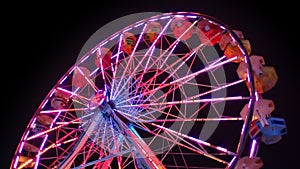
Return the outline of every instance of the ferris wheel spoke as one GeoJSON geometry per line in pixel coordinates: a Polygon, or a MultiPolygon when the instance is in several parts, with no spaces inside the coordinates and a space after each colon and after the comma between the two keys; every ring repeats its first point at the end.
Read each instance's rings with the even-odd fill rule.
{"type": "MultiPolygon", "coordinates": [[[[60,150],[61,151],[58,155],[57,153],[56,156],[51,157],[47,156],[49,157],[44,157],[39,161],[44,160],[46,160],[53,159],[52,163],[48,166],[56,166],[57,168],[57,163],[58,165],[60,161],[66,157],[68,153],[72,150],[73,146],[77,143],[76,142],[72,142],[72,144],[67,145],[67,147],[60,150]]],[[[60,147],[61,146],[57,147],[60,148],[60,147]]],[[[55,151],[58,152],[58,150],[55,151]]]]}
{"type": "Polygon", "coordinates": [[[205,84],[193,82],[187,82],[184,84],[188,85],[200,87],[207,88],[216,88],[216,86],[212,85],[205,84]]]}
{"type": "Polygon", "coordinates": [[[65,123],[61,125],[56,126],[42,132],[40,132],[31,136],[25,139],[28,141],[41,136],[45,136],[49,133],[63,127],[76,121],[80,119],[76,119],[74,120],[69,123],[65,123]]]}
{"type": "Polygon", "coordinates": [[[62,138],[61,138],[55,143],[53,143],[47,147],[42,149],[39,154],[40,155],[41,155],[50,150],[50,149],[59,148],[60,148],[61,145],[68,144],[71,142],[75,142],[78,138],[79,137],[70,138],[66,140],[66,138],[70,136],[71,135],[76,132],[75,129],[74,131],[70,133],[62,138]]]}
{"type": "Polygon", "coordinates": [[[137,168],[138,168],[135,163],[135,159],[134,161],[135,158],[133,154],[133,152],[129,153],[131,154],[127,154],[129,155],[123,160],[122,164],[123,165],[118,168],[125,168],[131,166],[129,165],[134,165],[136,169],[137,168]]]}
{"type": "MultiPolygon", "coordinates": [[[[144,123],[150,124],[161,129],[166,133],[167,133],[169,137],[158,134],[156,132],[152,131],[146,127],[142,124],[144,122],[141,118],[139,123],[135,123],[134,126],[137,127],[154,135],[152,141],[157,137],[163,138],[165,140],[170,141],[174,144],[184,148],[186,148],[195,152],[201,155],[203,155],[219,162],[224,164],[228,164],[228,162],[216,157],[211,154],[208,153],[203,147],[203,146],[207,146],[212,148],[218,151],[220,151],[227,154],[234,155],[235,155],[235,152],[232,152],[222,147],[212,145],[212,144],[203,141],[186,135],[181,133],[159,125],[152,123],[146,122],[144,123]],[[192,142],[186,141],[188,140],[200,144],[201,150],[191,143],[192,142]],[[176,139],[180,139],[181,142],[177,142],[176,139]],[[182,144],[185,143],[187,144],[182,144]]],[[[152,142],[148,143],[150,145],[151,143],[152,142]]],[[[232,120],[234,119],[229,119],[232,120]]]]}
{"type": "Polygon", "coordinates": [[[224,118],[226,117],[218,118],[195,118],[197,115],[208,103],[204,103],[203,105],[198,108],[195,112],[188,116],[183,112],[182,113],[180,109],[177,109],[180,115],[176,115],[169,112],[165,112],[164,109],[167,109],[172,107],[174,105],[164,105],[158,108],[150,107],[146,107],[148,108],[144,110],[146,111],[141,113],[142,112],[133,113],[134,111],[129,108],[119,108],[117,111],[126,117],[127,117],[128,120],[137,123],[142,117],[143,121],[150,122],[156,122],[154,121],[161,122],[177,122],[206,121],[204,120],[211,121],[216,121],[221,120],[219,121],[226,120],[241,120],[241,118],[230,117],[224,118]],[[164,119],[158,119],[155,117],[150,115],[154,114],[155,113],[160,113],[161,115],[165,115],[170,118],[164,119]]]}
{"type": "Polygon", "coordinates": [[[213,145],[210,143],[195,138],[179,132],[177,131],[175,131],[169,128],[167,128],[163,126],[158,125],[154,123],[147,123],[150,124],[156,127],[163,129],[163,130],[171,133],[178,136],[189,140],[194,141],[202,145],[210,147],[223,152],[227,154],[235,155],[237,153],[233,152],[232,152],[222,147],[217,146],[213,145]]]}
{"type": "Polygon", "coordinates": [[[121,108],[128,107],[144,107],[153,106],[168,105],[185,104],[194,103],[198,103],[215,102],[225,101],[234,100],[248,100],[251,98],[247,97],[239,96],[236,96],[232,97],[223,97],[219,98],[203,99],[190,100],[172,101],[168,102],[152,103],[143,104],[129,105],[124,105],[116,106],[121,108]]]}
{"type": "Polygon", "coordinates": [[[65,109],[51,110],[43,110],[39,112],[42,114],[54,113],[67,112],[82,111],[88,110],[88,108],[73,108],[75,109],[71,108],[69,109],[65,109]]]}
{"type": "MultiPolygon", "coordinates": [[[[103,58],[98,59],[100,60],[100,67],[102,78],[103,81],[105,85],[104,86],[106,92],[108,92],[107,85],[108,84],[105,77],[105,73],[103,63],[102,59],[103,61],[103,58]]],[[[99,48],[98,48],[97,52],[98,52],[100,56],[101,54],[101,52],[99,48]]],[[[97,90],[96,93],[98,91],[96,87],[95,89],[97,90]]]]}
{"type": "MultiPolygon", "coordinates": [[[[219,80],[223,80],[221,82],[219,81],[214,72],[214,71],[219,69],[219,67],[215,67],[217,68],[214,68],[208,71],[208,72],[211,76],[212,78],[212,82],[210,83],[214,83],[217,85],[215,86],[220,86],[220,83],[224,83],[223,81],[225,80],[221,79],[219,80]]],[[[221,57],[218,59],[211,61],[211,63],[207,61],[208,59],[205,57],[207,56],[202,53],[204,51],[201,51],[202,55],[204,59],[205,60],[206,60],[206,64],[212,66],[217,65],[215,64],[219,64],[223,61],[226,60],[225,57],[226,59],[225,55],[222,57],[221,57]]]]}
{"type": "MultiPolygon", "coordinates": [[[[82,164],[80,165],[82,165],[86,164],[88,160],[95,152],[94,150],[93,152],[94,142],[91,142],[89,145],[88,143],[86,147],[88,147],[87,150],[88,148],[87,152],[85,152],[83,153],[83,157],[82,164]]],[[[84,149],[86,149],[85,147],[84,149]]]]}
{"type": "Polygon", "coordinates": [[[186,158],[188,158],[184,156],[185,154],[180,146],[179,148],[178,146],[181,156],[182,160],[183,158],[184,165],[187,169],[189,167],[185,159],[186,158]]]}
{"type": "MultiPolygon", "coordinates": [[[[131,118],[137,118],[140,123],[144,123],[149,124],[153,126],[163,130],[179,137],[193,141],[202,145],[210,147],[228,154],[234,155],[235,153],[228,150],[222,147],[216,146],[207,142],[195,138],[179,132],[154,123],[153,122],[149,122],[147,121],[134,116],[131,118]]],[[[237,118],[223,118],[225,119],[219,118],[212,118],[206,121],[226,120],[241,120],[243,119],[237,118]]],[[[205,121],[202,119],[191,119],[191,121],[195,121],[193,120],[200,121],[205,121]]],[[[144,130],[149,132],[149,129],[144,130]]],[[[142,127],[142,125],[138,125],[141,127],[142,127]]],[[[188,121],[190,121],[189,119],[188,121]]]]}
{"type": "Polygon", "coordinates": [[[131,152],[131,150],[123,150],[125,151],[121,151],[115,154],[111,154],[107,156],[97,160],[95,160],[91,162],[87,163],[84,165],[72,168],[73,169],[79,169],[93,165],[97,163],[103,162],[110,159],[120,156],[125,155],[131,152]]]}
{"type": "Polygon", "coordinates": [[[223,117],[219,118],[191,118],[175,119],[157,119],[145,121],[148,123],[151,122],[155,123],[160,122],[197,122],[214,121],[239,121],[244,120],[240,117],[223,117]]]}
{"type": "MultiPolygon", "coordinates": [[[[120,53],[121,49],[121,46],[123,38],[123,34],[120,34],[120,36],[118,46],[116,58],[115,67],[112,66],[114,65],[111,65],[113,73],[113,77],[111,91],[111,96],[113,95],[114,91],[115,90],[113,90],[116,83],[116,75],[118,67],[120,54],[122,53],[120,53]]],[[[112,99],[111,97],[110,99],[112,99]]]]}
{"type": "Polygon", "coordinates": [[[246,80],[243,79],[239,80],[232,82],[221,85],[210,90],[206,91],[202,93],[200,93],[194,96],[189,97],[187,100],[189,100],[201,97],[209,94],[215,92],[222,90],[235,85],[239,84],[243,82],[246,82],[244,81],[246,80]]]}
{"type": "MultiPolygon", "coordinates": [[[[212,156],[214,155],[211,155],[208,153],[206,151],[200,143],[200,146],[198,147],[182,137],[173,133],[167,131],[163,131],[168,134],[168,136],[172,138],[172,140],[175,140],[179,142],[181,144],[177,144],[178,148],[180,149],[182,148],[180,147],[189,149],[195,152],[199,155],[200,153],[200,155],[204,155],[212,158],[216,158],[212,156]]],[[[171,154],[173,153],[171,152],[170,152],[171,154]]]]}

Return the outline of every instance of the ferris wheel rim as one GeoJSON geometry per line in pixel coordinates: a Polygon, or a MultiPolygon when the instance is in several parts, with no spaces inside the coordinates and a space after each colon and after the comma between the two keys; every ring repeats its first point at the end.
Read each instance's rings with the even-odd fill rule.
{"type": "MultiPolygon", "coordinates": [[[[89,58],[86,57],[92,54],[97,49],[105,45],[105,40],[104,40],[87,53],[77,62],[73,65],[57,83],[51,90],[42,102],[35,113],[34,117],[36,117],[42,113],[40,112],[47,113],[47,112],[42,110],[47,103],[48,105],[49,99],[54,95],[57,90],[59,90],[64,91],[60,89],[58,89],[59,87],[70,74],[77,68],[78,68],[80,64],[84,62],[84,61],[89,58]]],[[[198,16],[203,17],[208,20],[211,20],[216,23],[220,25],[218,26],[223,26],[225,30],[229,31],[233,36],[237,36],[225,25],[221,24],[217,21],[213,21],[216,20],[205,15],[199,13],[179,12],[177,13],[170,13],[164,14],[165,16],[180,15],[185,15],[190,14],[198,16]]],[[[251,81],[250,82],[251,89],[249,97],[246,98],[249,99],[250,107],[254,107],[252,103],[255,98],[255,92],[252,78],[251,78],[247,80],[251,81]]],[[[110,36],[106,39],[106,41],[119,34],[129,28],[125,28],[110,36]]],[[[31,125],[35,123],[36,118],[32,118],[26,130],[27,132],[31,126],[31,125]]],[[[186,99],[185,102],[179,101],[175,101],[176,103],[171,102],[173,103],[171,104],[185,104],[190,102],[190,101],[186,99]]],[[[242,44],[237,37],[233,37],[237,40],[243,51],[246,51],[242,44]]],[[[249,124],[250,124],[251,118],[250,120],[248,119],[243,128],[247,129],[249,124]]],[[[22,136],[21,142],[27,139],[28,139],[26,133],[22,136]]],[[[252,77],[251,72],[251,65],[246,65],[248,66],[249,76],[252,77]]],[[[246,59],[248,58],[247,52],[243,52],[245,53],[246,62],[250,64],[250,61],[246,59]]],[[[188,135],[182,134],[181,133],[181,137],[191,139],[188,135]]],[[[242,149],[237,151],[235,156],[239,156],[242,149]]],[[[160,104],[155,105],[153,104],[149,104],[147,105],[142,105],[145,106],[159,106],[160,104]]],[[[141,23],[143,23],[150,20],[150,18],[146,18],[144,22],[142,20],[141,23]]],[[[161,129],[168,130],[163,126],[159,126],[163,128],[161,129]]],[[[17,152],[21,145],[23,144],[19,144],[17,150],[17,152]]],[[[161,16],[159,15],[152,17],[155,18],[161,16]]],[[[134,25],[130,25],[127,27],[134,27],[134,25]]],[[[74,93],[70,92],[69,94],[76,94],[74,91],[74,93]]],[[[209,143],[202,142],[202,144],[207,144],[209,143]]],[[[130,87],[135,86],[132,83],[130,87]]],[[[244,142],[244,140],[240,140],[240,142],[244,142]]],[[[126,62],[126,59],[124,59],[123,62],[126,62]]],[[[236,99],[233,96],[232,100],[236,99]]],[[[175,132],[170,130],[170,133],[175,132]]],[[[250,114],[251,112],[251,108],[249,110],[250,114]]],[[[216,149],[219,146],[215,146],[216,149]]],[[[220,146],[219,149],[223,149],[220,146]]],[[[224,86],[229,85],[228,83],[224,86]]],[[[131,80],[127,80],[128,82],[131,80]]],[[[72,122],[76,122],[78,121],[74,121],[72,122]]],[[[155,65],[154,63],[151,64],[155,65]]],[[[214,68],[217,67],[216,65],[214,68]]],[[[167,73],[171,74],[170,72],[167,73]]],[[[200,100],[199,103],[201,102],[200,100]]],[[[170,103],[165,103],[168,104],[170,103]]],[[[132,106],[134,105],[129,105],[132,106]]],[[[228,152],[230,151],[225,151],[228,152]]]]}

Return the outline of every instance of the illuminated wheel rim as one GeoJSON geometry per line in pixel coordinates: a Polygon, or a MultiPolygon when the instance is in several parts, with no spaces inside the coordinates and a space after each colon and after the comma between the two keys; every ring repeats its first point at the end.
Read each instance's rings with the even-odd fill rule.
{"type": "Polygon", "coordinates": [[[166,13],[147,18],[130,25],[108,36],[81,57],[77,61],[56,84],[45,98],[33,116],[20,141],[11,164],[11,168],[119,168],[227,168],[231,167],[244,151],[249,121],[241,119],[240,112],[245,105],[249,104],[250,115],[255,91],[253,90],[251,69],[247,63],[248,57],[246,50],[235,33],[219,21],[201,13],[181,13],[166,13]],[[235,43],[243,56],[226,57],[220,43],[220,35],[227,33],[235,43]],[[200,26],[202,22],[209,23],[219,31],[204,35],[200,26]],[[236,71],[240,62],[245,62],[248,70],[244,78],[240,78],[236,71]],[[153,29],[149,29],[148,25],[153,25],[153,29]]]}

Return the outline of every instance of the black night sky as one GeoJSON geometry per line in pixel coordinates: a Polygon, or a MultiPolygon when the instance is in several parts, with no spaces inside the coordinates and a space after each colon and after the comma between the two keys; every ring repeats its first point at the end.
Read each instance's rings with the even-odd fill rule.
{"type": "Polygon", "coordinates": [[[2,32],[2,54],[1,58],[2,108],[2,123],[0,168],[9,168],[10,163],[22,135],[34,112],[51,89],[61,77],[75,62],[82,47],[92,34],[104,25],[122,16],[139,12],[161,12],[184,11],[199,12],[217,18],[234,29],[243,31],[245,37],[250,40],[252,47],[252,54],[264,56],[266,65],[274,66],[277,72],[279,80],[275,87],[263,95],[265,98],[272,99],[275,104],[275,110],[272,115],[285,118],[287,125],[288,134],[283,136],[281,142],[271,145],[262,145],[259,154],[265,164],[263,169],[273,169],[290,168],[296,164],[297,150],[296,144],[297,140],[297,128],[296,122],[299,112],[297,99],[299,95],[297,75],[297,63],[299,55],[295,42],[299,36],[295,7],[287,1],[276,2],[261,4],[262,1],[233,1],[219,2],[215,0],[208,2],[192,0],[163,0],[159,1],[131,1],[115,2],[105,5],[103,0],[95,4],[91,2],[83,1],[66,4],[46,2],[36,4],[18,3],[1,6],[8,12],[1,12],[2,32]]]}

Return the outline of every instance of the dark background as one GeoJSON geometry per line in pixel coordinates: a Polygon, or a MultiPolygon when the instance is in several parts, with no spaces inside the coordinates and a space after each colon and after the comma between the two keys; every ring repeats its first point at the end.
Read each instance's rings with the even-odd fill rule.
{"type": "Polygon", "coordinates": [[[233,1],[219,2],[214,0],[207,2],[187,0],[178,1],[166,0],[162,1],[144,1],[136,2],[132,1],[114,2],[108,5],[111,1],[100,1],[96,4],[88,1],[65,4],[49,2],[37,3],[20,3],[16,2],[2,6],[1,18],[2,32],[1,81],[2,101],[1,122],[2,127],[0,154],[0,168],[8,168],[16,148],[23,133],[33,114],[44,98],[60,78],[75,62],[82,47],[92,34],[104,25],[122,16],[139,12],[160,12],[187,11],[198,12],[212,16],[222,21],[234,29],[242,30],[246,38],[250,40],[252,47],[252,54],[264,56],[267,65],[275,67],[279,78],[278,82],[274,88],[263,95],[266,99],[272,99],[275,104],[275,110],[273,116],[285,118],[287,124],[288,134],[283,136],[281,142],[271,145],[262,144],[258,155],[264,160],[264,169],[291,168],[296,164],[296,152],[300,149],[296,146],[298,129],[296,122],[299,115],[297,98],[299,97],[297,68],[299,57],[297,42],[299,35],[296,5],[288,1],[271,2],[263,4],[259,1],[233,1]]]}

